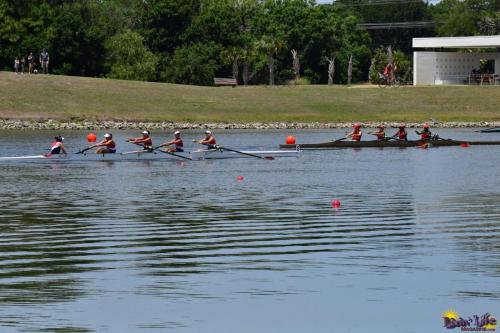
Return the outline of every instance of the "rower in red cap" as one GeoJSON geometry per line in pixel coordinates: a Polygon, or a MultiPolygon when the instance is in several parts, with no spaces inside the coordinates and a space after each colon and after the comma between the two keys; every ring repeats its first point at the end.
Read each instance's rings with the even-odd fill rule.
{"type": "Polygon", "coordinates": [[[216,144],[216,140],[214,135],[213,134],[210,130],[206,130],[205,133],[205,138],[201,140],[197,141],[200,144],[205,145],[209,148],[207,149],[211,149],[215,148],[216,144]]]}
{"type": "Polygon", "coordinates": [[[146,130],[145,129],[142,133],[142,137],[136,138],[132,138],[125,140],[128,142],[138,145],[143,146],[145,150],[149,150],[152,149],[153,145],[153,144],[152,140],[150,136],[150,132],[146,130]]]}
{"type": "Polygon", "coordinates": [[[351,138],[352,141],[356,141],[357,142],[361,141],[362,136],[361,125],[362,124],[356,123],[353,126],[353,131],[346,136],[347,138],[351,138]]]}
{"type": "Polygon", "coordinates": [[[421,136],[421,140],[430,140],[432,137],[432,133],[431,133],[429,124],[425,123],[423,126],[423,130],[421,132],[417,131],[416,132],[417,134],[421,136]]]}
{"type": "Polygon", "coordinates": [[[183,140],[182,140],[180,131],[175,131],[174,134],[174,139],[159,146],[160,147],[168,147],[167,152],[184,152],[183,145],[183,140]],[[172,146],[174,147],[170,147],[168,146],[172,146]]]}
{"type": "Polygon", "coordinates": [[[385,126],[382,124],[381,124],[377,127],[378,131],[376,132],[372,132],[368,133],[371,134],[377,137],[377,141],[384,141],[386,138],[385,130],[385,126]]]}
{"type": "Polygon", "coordinates": [[[402,122],[399,126],[398,131],[391,137],[395,138],[396,137],[400,140],[404,141],[408,141],[407,136],[408,135],[406,129],[406,125],[403,123],[402,122]]]}
{"type": "Polygon", "coordinates": [[[96,152],[97,154],[101,154],[116,153],[116,144],[111,133],[106,133],[104,136],[104,140],[103,140],[92,147],[99,147],[99,148],[96,152]]]}

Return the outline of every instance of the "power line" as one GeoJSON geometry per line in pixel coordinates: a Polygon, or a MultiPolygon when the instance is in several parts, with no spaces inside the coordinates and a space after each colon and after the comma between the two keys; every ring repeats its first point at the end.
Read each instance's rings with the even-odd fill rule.
{"type": "Polygon", "coordinates": [[[362,23],[357,26],[362,27],[368,30],[372,30],[395,29],[403,29],[416,28],[420,28],[435,27],[435,21],[414,21],[412,22],[396,22],[374,23],[362,23]]]}

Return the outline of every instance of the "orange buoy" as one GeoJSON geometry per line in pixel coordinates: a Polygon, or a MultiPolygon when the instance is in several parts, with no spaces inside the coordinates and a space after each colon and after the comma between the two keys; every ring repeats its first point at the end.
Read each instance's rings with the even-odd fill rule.
{"type": "Polygon", "coordinates": [[[341,206],[341,202],[337,199],[333,200],[331,204],[333,208],[339,208],[341,206]]]}
{"type": "Polygon", "coordinates": [[[90,142],[96,142],[97,138],[95,134],[93,133],[89,133],[87,136],[87,141],[90,142]]]}
{"type": "Polygon", "coordinates": [[[288,144],[292,145],[296,143],[296,138],[293,136],[288,136],[286,139],[286,144],[288,144]]]}
{"type": "Polygon", "coordinates": [[[241,182],[242,181],[244,180],[244,177],[240,175],[241,176],[238,176],[236,177],[237,181],[241,182]]]}

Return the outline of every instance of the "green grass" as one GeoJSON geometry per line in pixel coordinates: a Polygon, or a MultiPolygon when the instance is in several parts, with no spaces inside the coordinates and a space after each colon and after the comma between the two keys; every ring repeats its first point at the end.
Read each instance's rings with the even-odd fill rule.
{"type": "Polygon", "coordinates": [[[395,88],[327,86],[311,85],[302,86],[256,87],[207,87],[62,76],[25,75],[21,76],[0,71],[0,119],[53,120],[70,121],[87,119],[94,120],[163,121],[200,123],[213,122],[338,122],[361,121],[424,121],[432,119],[440,121],[500,121],[500,87],[468,87],[464,86],[442,87],[405,87],[395,88]]]}

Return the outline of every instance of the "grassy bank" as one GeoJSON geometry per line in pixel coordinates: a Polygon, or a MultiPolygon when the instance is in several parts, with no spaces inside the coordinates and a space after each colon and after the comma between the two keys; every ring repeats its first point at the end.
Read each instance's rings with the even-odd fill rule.
{"type": "Polygon", "coordinates": [[[101,120],[196,122],[331,122],[358,121],[423,121],[434,119],[441,121],[500,121],[500,87],[407,87],[395,88],[326,86],[268,87],[251,87],[223,88],[205,87],[61,76],[25,75],[21,76],[0,71],[0,118],[5,119],[55,120],[70,121],[86,119],[101,120]]]}

